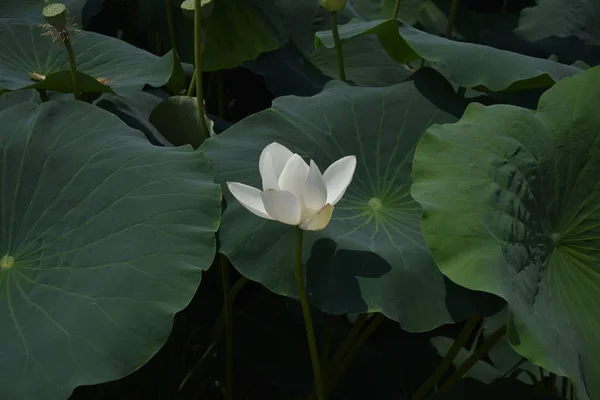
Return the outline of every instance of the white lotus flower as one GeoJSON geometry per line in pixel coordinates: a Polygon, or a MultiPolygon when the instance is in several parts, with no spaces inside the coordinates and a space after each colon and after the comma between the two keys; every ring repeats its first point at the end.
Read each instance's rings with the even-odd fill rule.
{"type": "Polygon", "coordinates": [[[264,148],[259,159],[259,169],[262,180],[263,191],[241,183],[233,182],[227,182],[228,188],[238,201],[248,210],[258,216],[291,225],[296,225],[305,230],[320,230],[326,227],[330,220],[333,212],[334,206],[343,196],[352,179],[356,165],[356,157],[352,155],[341,158],[335,162],[322,174],[312,159],[309,166],[298,154],[293,153],[283,145],[275,142],[264,148]]]}

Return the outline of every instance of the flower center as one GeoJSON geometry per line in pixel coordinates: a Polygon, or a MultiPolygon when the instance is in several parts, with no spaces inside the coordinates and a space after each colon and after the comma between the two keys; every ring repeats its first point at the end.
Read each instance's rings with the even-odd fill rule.
{"type": "Polygon", "coordinates": [[[559,233],[552,233],[550,236],[550,240],[553,247],[558,248],[560,244],[561,241],[561,237],[559,233]]]}
{"type": "Polygon", "coordinates": [[[382,206],[382,203],[380,199],[375,197],[373,197],[368,201],[368,205],[372,208],[372,210],[376,212],[381,210],[382,206]]]}
{"type": "Polygon", "coordinates": [[[0,268],[9,269],[13,267],[14,263],[14,258],[8,254],[3,256],[0,259],[0,268]]]}

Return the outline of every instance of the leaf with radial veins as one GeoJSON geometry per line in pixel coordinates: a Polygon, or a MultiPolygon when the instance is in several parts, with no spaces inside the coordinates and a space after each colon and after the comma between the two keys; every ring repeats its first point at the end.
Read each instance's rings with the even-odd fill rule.
{"type": "Polygon", "coordinates": [[[486,107],[476,104],[470,106],[458,123],[430,127],[418,144],[414,159],[412,195],[423,207],[422,231],[441,271],[455,282],[468,288],[493,293],[506,299],[510,308],[508,338],[513,347],[532,362],[560,375],[568,376],[577,384],[580,400],[600,398],[600,251],[600,105],[600,66],[561,81],[542,95],[537,111],[506,105],[486,107]]]}
{"type": "MultiPolygon", "coordinates": [[[[579,68],[544,59],[536,58],[483,45],[455,41],[427,33],[406,25],[399,27],[396,19],[369,21],[354,21],[339,27],[340,38],[347,40],[371,34],[375,34],[387,52],[396,62],[403,64],[424,59],[429,65],[437,70],[450,81],[463,87],[493,91],[507,91],[549,87],[561,79],[582,72],[579,68]]],[[[315,47],[335,48],[331,31],[321,31],[316,33],[315,47]]]]}
{"type": "MultiPolygon", "coordinates": [[[[456,117],[435,105],[411,82],[384,88],[357,88],[335,81],[328,84],[323,92],[313,97],[282,97],[275,100],[272,108],[244,119],[223,133],[204,142],[201,148],[210,160],[217,182],[239,182],[262,188],[258,167],[259,156],[264,146],[276,141],[303,156],[306,161],[313,159],[323,172],[332,162],[348,155],[357,155],[357,165],[354,178],[342,200],[336,206],[330,224],[322,231],[306,232],[303,260],[307,267],[307,282],[311,302],[326,312],[335,314],[380,311],[410,331],[427,331],[444,324],[461,320],[475,313],[486,313],[494,303],[495,297],[465,290],[445,280],[434,264],[420,231],[419,222],[421,210],[409,193],[413,149],[422,132],[431,124],[455,121],[456,117]]],[[[291,226],[257,217],[241,206],[225,187],[226,208],[220,233],[221,250],[242,274],[279,294],[296,298],[297,294],[292,265],[294,230],[291,226]]],[[[426,81],[437,103],[451,108],[461,104],[461,100],[438,74],[438,80],[426,81]]]]}
{"type": "Polygon", "coordinates": [[[174,315],[188,304],[198,287],[202,271],[209,267],[215,254],[215,233],[219,225],[221,209],[220,187],[213,182],[207,160],[189,147],[160,147],[150,144],[141,132],[128,127],[114,115],[84,102],[68,101],[50,101],[40,105],[28,102],[0,111],[0,161],[1,169],[0,223],[0,399],[58,400],[67,398],[76,386],[94,384],[118,379],[131,373],[149,360],[165,342],[171,330],[174,315]]]}
{"type": "MultiPolygon", "coordinates": [[[[146,51],[135,47],[121,40],[91,32],[84,32],[72,35],[72,44],[80,79],[78,88],[82,92],[113,92],[124,95],[140,91],[146,84],[156,87],[160,87],[168,83],[173,71],[173,57],[171,52],[160,58],[146,51]]],[[[54,42],[49,36],[43,36],[44,31],[35,22],[13,19],[0,19],[0,92],[30,88],[44,89],[61,92],[72,92],[72,87],[69,62],[63,43],[54,42]]]]}

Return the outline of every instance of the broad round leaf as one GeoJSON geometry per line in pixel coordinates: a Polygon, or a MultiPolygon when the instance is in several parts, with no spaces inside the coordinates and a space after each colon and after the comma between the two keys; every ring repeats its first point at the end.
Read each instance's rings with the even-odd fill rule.
{"type": "MultiPolygon", "coordinates": [[[[333,81],[318,95],[306,98],[292,97],[277,98],[270,109],[247,118],[221,134],[206,141],[201,147],[209,159],[217,182],[235,181],[262,188],[258,167],[259,155],[265,146],[276,140],[308,160],[313,158],[322,172],[337,159],[355,154],[358,162],[354,178],[345,195],[335,208],[332,221],[323,231],[305,233],[303,260],[307,269],[307,282],[311,302],[326,312],[334,314],[380,311],[410,331],[426,331],[443,324],[461,320],[474,313],[486,310],[488,298],[452,284],[440,274],[432,260],[419,228],[420,208],[409,193],[413,149],[421,133],[433,122],[447,122],[457,120],[454,116],[433,104],[410,82],[384,88],[359,88],[333,81]]],[[[279,294],[293,297],[297,295],[292,265],[294,230],[291,226],[259,218],[242,207],[225,187],[227,204],[220,233],[221,250],[242,274],[279,294]]],[[[453,105],[461,104],[449,86],[434,90],[436,82],[429,82],[438,102],[453,105]]]]}
{"type": "MultiPolygon", "coordinates": [[[[408,26],[398,27],[398,21],[394,19],[369,21],[353,21],[340,27],[340,38],[347,40],[374,33],[390,56],[400,64],[423,59],[452,82],[464,87],[493,91],[505,91],[549,87],[559,80],[580,72],[579,68],[544,59],[536,58],[483,45],[454,41],[430,34],[408,26]]],[[[316,34],[315,45],[335,48],[331,31],[321,31],[316,34]]]]}
{"type": "MultiPolygon", "coordinates": [[[[84,92],[114,92],[124,95],[139,91],[147,84],[158,88],[168,83],[173,71],[173,53],[158,57],[118,39],[86,31],[71,35],[73,49],[79,74],[79,91],[84,92]]],[[[34,22],[15,19],[0,19],[0,92],[28,88],[46,89],[61,92],[71,92],[72,87],[69,63],[64,45],[43,34],[44,30],[34,22]]]]}
{"type": "Polygon", "coordinates": [[[174,148],[152,146],[141,133],[128,127],[112,114],[83,102],[52,101],[41,104],[23,103],[0,112],[1,175],[0,316],[0,399],[66,399],[76,386],[111,381],[127,375],[148,361],[165,342],[171,329],[173,316],[188,304],[198,287],[202,272],[211,264],[215,251],[215,233],[219,224],[221,195],[219,186],[213,183],[206,159],[188,147],[174,148]]]}
{"type": "Polygon", "coordinates": [[[600,68],[596,67],[561,81],[541,97],[537,112],[512,106],[491,106],[471,105],[458,123],[431,127],[419,143],[415,154],[413,196],[424,207],[422,230],[441,271],[455,282],[465,287],[497,294],[508,301],[511,312],[508,328],[509,340],[515,349],[536,364],[558,374],[572,378],[578,386],[580,399],[600,398],[600,318],[600,192],[599,188],[600,165],[600,68]]]}

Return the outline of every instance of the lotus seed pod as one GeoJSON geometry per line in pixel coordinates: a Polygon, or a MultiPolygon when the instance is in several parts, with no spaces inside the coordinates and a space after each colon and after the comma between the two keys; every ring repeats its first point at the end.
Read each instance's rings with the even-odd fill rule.
{"type": "Polygon", "coordinates": [[[42,13],[46,19],[49,24],[56,29],[60,31],[66,30],[68,25],[68,11],[65,5],[61,3],[53,3],[48,5],[43,9],[42,13]]]}
{"type": "MultiPolygon", "coordinates": [[[[194,18],[195,0],[186,0],[181,3],[181,8],[184,15],[191,20],[195,19],[194,18]]],[[[214,8],[214,0],[201,0],[201,8],[202,18],[205,19],[211,15],[214,8]]]]}
{"type": "Polygon", "coordinates": [[[347,2],[347,0],[319,0],[320,5],[328,11],[331,12],[339,12],[343,11],[346,6],[347,2]]]}

